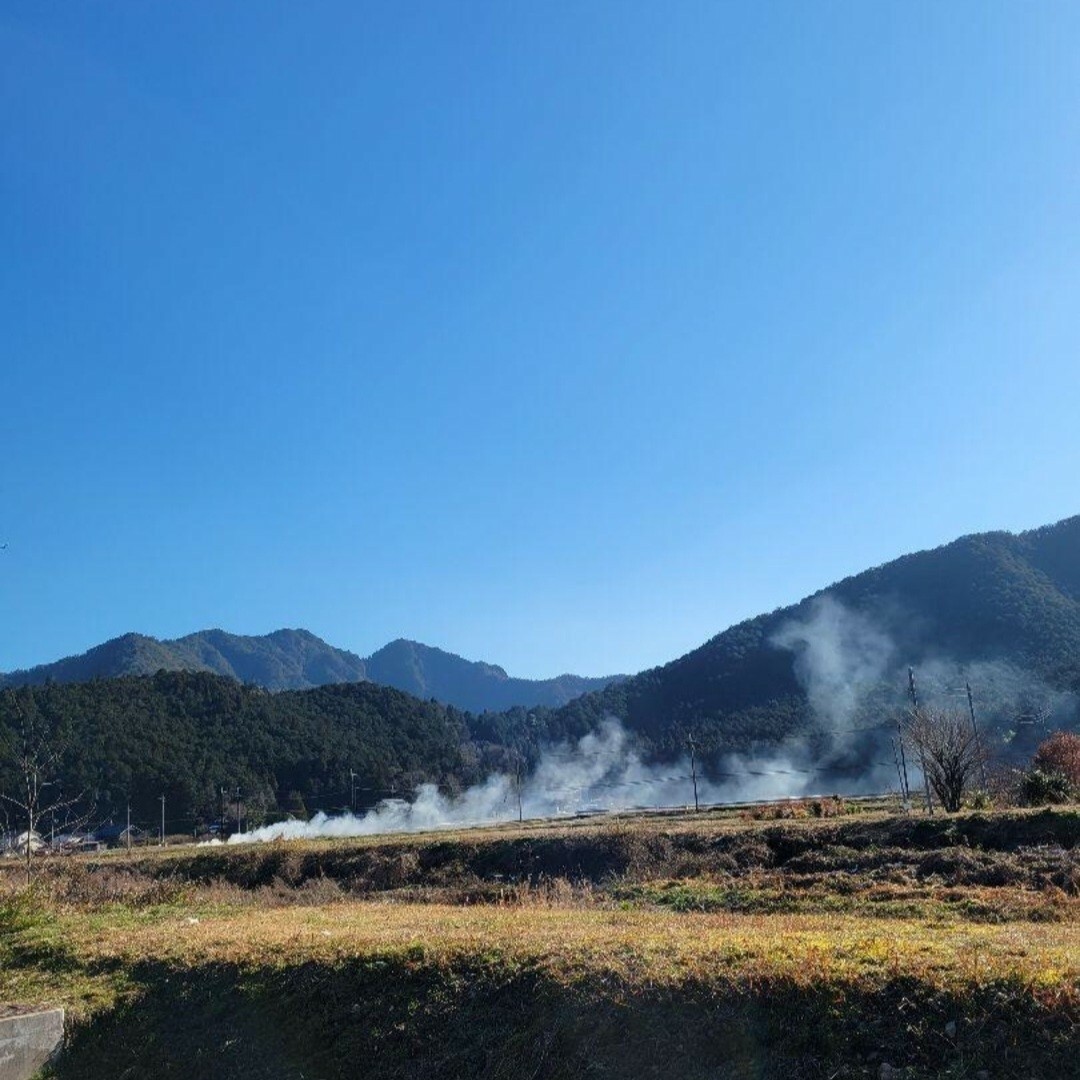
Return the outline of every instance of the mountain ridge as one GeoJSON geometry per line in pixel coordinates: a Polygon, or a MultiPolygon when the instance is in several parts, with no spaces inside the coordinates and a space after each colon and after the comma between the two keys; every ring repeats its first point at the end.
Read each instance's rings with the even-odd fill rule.
{"type": "MultiPolygon", "coordinates": [[[[1009,693],[1031,697],[1047,686],[1080,694],[1080,515],[1018,534],[1001,531],[968,534],[938,547],[905,555],[840,580],[792,604],[733,625],[679,658],[627,678],[591,679],[565,675],[547,680],[516,680],[498,666],[471,661],[400,637],[366,658],[330,646],[308,631],[281,629],[258,639],[209,630],[167,642],[129,633],[76,657],[0,678],[0,687],[53,680],[73,682],[116,674],[151,674],[161,669],[206,671],[273,688],[302,688],[344,681],[370,681],[492,717],[482,725],[496,743],[512,737],[516,721],[497,714],[536,708],[545,714],[532,722],[535,732],[555,740],[582,736],[611,716],[623,721],[659,753],[678,753],[689,730],[699,733],[703,750],[739,751],[804,735],[812,726],[814,708],[804,678],[817,608],[827,598],[856,620],[841,633],[876,636],[887,642],[890,659],[877,676],[891,688],[875,698],[878,709],[896,706],[906,687],[906,666],[940,668],[946,660],[955,675],[968,664],[1003,664],[1026,674],[1031,687],[1014,686],[1009,693]],[[790,647],[779,646],[778,638],[795,627],[790,647]]],[[[1016,707],[995,690],[999,720],[1016,707]]]]}
{"type": "MultiPolygon", "coordinates": [[[[831,600],[882,637],[892,653],[880,676],[892,686],[891,707],[900,703],[906,690],[906,667],[961,671],[972,665],[1004,665],[1029,676],[1028,696],[1059,689],[1080,697],[1080,515],[1016,534],[1003,531],[969,534],[935,548],[905,555],[840,580],[792,604],[735,624],[679,658],[568,702],[550,721],[556,735],[587,731],[607,716],[617,717],[665,752],[676,753],[690,730],[697,731],[706,749],[745,750],[760,741],[775,742],[802,734],[812,725],[812,707],[798,669],[799,651],[776,644],[782,628],[810,626],[823,599],[831,600]]],[[[1001,720],[1013,703],[994,700],[1001,720]]]]}
{"type": "MultiPolygon", "coordinates": [[[[692,734],[703,776],[776,776],[777,791],[817,776],[823,791],[877,777],[892,784],[891,741],[899,711],[907,706],[907,665],[917,668],[921,701],[966,710],[965,681],[973,683],[980,728],[993,755],[1021,765],[1050,730],[1080,727],[1080,516],[1031,532],[976,534],[854,574],[791,605],[731,626],[680,658],[554,707],[517,705],[504,711],[475,714],[369,680],[273,694],[212,671],[161,670],[161,662],[218,664],[249,657],[252,641],[214,630],[186,637],[176,653],[154,639],[130,633],[67,662],[60,674],[79,675],[107,659],[154,671],[59,685],[0,686],[0,744],[14,737],[26,715],[40,714],[61,730],[71,776],[115,813],[132,794],[140,814],[151,815],[164,788],[179,813],[211,818],[222,784],[241,785],[268,811],[344,807],[351,797],[352,769],[359,775],[365,800],[406,792],[427,780],[452,793],[491,774],[534,765],[545,745],[571,743],[620,719],[644,762],[683,760],[692,734]],[[849,702],[825,703],[806,675],[821,644],[838,649],[831,690],[852,690],[849,702]]],[[[305,671],[317,663],[366,664],[427,694],[460,657],[398,638],[367,660],[343,652],[321,659],[320,639],[306,631],[281,630],[254,660],[263,663],[282,648],[305,671]]],[[[514,680],[492,664],[467,668],[481,685],[511,687],[514,680]]],[[[0,757],[0,786],[14,783],[10,758],[0,757]]]]}
{"type": "Polygon", "coordinates": [[[472,712],[499,711],[514,707],[561,706],[583,692],[598,689],[624,676],[588,677],[567,674],[536,680],[511,677],[501,666],[469,660],[447,651],[403,638],[395,639],[366,658],[331,645],[305,628],[282,628],[263,635],[236,635],[215,627],[173,639],[160,639],[131,631],[74,656],[0,675],[0,688],[153,674],[160,670],[214,673],[272,690],[299,690],[334,684],[368,681],[401,690],[421,699],[431,698],[472,712]]]}

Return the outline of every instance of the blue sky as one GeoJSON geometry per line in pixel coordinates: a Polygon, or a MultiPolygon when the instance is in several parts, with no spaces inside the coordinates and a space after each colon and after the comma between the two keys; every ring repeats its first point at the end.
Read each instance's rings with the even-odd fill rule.
{"type": "Polygon", "coordinates": [[[311,3],[15,2],[0,11],[0,434],[0,543],[0,671],[52,659],[132,629],[167,637],[217,625],[243,634],[299,625],[362,654],[403,635],[533,676],[637,670],[675,657],[737,620],[792,601],[844,575],[970,531],[1028,528],[1080,512],[1080,6],[1064,3],[311,3]]]}

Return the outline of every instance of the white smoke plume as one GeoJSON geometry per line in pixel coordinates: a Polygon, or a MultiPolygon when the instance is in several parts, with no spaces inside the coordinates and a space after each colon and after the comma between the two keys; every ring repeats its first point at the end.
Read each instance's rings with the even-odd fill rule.
{"type": "Polygon", "coordinates": [[[987,737],[991,753],[1003,763],[1019,767],[1026,765],[1035,745],[1055,730],[1075,729],[1079,719],[1077,694],[1050,684],[1031,672],[1008,660],[961,663],[949,659],[935,658],[921,663],[917,668],[918,690],[920,702],[940,708],[965,712],[969,709],[968,686],[972,691],[972,701],[980,731],[987,737]]]}
{"type": "MultiPolygon", "coordinates": [[[[497,773],[457,796],[444,794],[431,784],[420,785],[412,800],[387,799],[365,814],[326,815],[320,812],[307,821],[294,820],[273,824],[229,837],[229,844],[287,839],[345,837],[428,830],[515,821],[520,813],[524,819],[569,816],[580,813],[693,806],[694,796],[691,764],[687,758],[671,764],[649,765],[642,761],[624,727],[611,717],[596,731],[576,742],[546,748],[535,769],[519,785],[513,776],[497,773]]],[[[829,780],[817,770],[798,767],[791,753],[757,759],[731,755],[720,761],[707,779],[698,761],[698,798],[701,805],[804,796],[829,790],[829,780]]]]}
{"type": "Polygon", "coordinates": [[[772,638],[772,644],[795,653],[795,673],[806,693],[815,717],[823,728],[840,731],[853,725],[859,706],[866,692],[880,685],[892,662],[896,651],[891,637],[862,614],[852,611],[830,596],[822,596],[813,601],[807,618],[786,622],[772,638]]]}
{"type": "MultiPolygon", "coordinates": [[[[854,795],[885,791],[898,785],[889,741],[897,710],[906,704],[906,663],[888,632],[868,616],[850,610],[830,596],[816,598],[804,618],[787,621],[772,638],[773,645],[793,652],[795,671],[817,720],[816,739],[793,741],[762,756],[728,755],[719,761],[697,762],[698,801],[701,805],[761,801],[835,793],[854,795]],[[863,763],[858,777],[851,776],[852,750],[863,763]],[[820,736],[827,734],[834,752],[823,751],[820,736]],[[845,769],[830,767],[843,759],[845,769]]],[[[533,771],[519,784],[513,776],[497,773],[459,795],[444,794],[433,784],[420,785],[412,800],[390,799],[364,814],[316,815],[308,821],[290,820],[229,837],[229,843],[324,837],[348,837],[469,826],[527,819],[569,816],[577,813],[690,806],[695,801],[690,760],[658,765],[642,762],[631,737],[617,720],[610,719],[575,743],[546,747],[533,771]]],[[[966,697],[952,701],[971,680],[978,704],[995,700],[1000,715],[1028,698],[1056,714],[1075,709],[1075,698],[1046,688],[1026,672],[1006,664],[959,665],[947,660],[919,663],[920,695],[940,705],[966,704],[966,697]]]]}
{"type": "Polygon", "coordinates": [[[808,761],[822,780],[833,776],[846,793],[885,791],[899,786],[899,771],[889,759],[895,755],[889,736],[894,707],[888,704],[887,685],[897,680],[897,648],[890,634],[867,615],[851,610],[831,596],[823,595],[812,601],[806,616],[786,622],[772,637],[771,644],[794,653],[794,672],[807,697],[819,737],[816,756],[795,752],[793,770],[808,761]],[[859,761],[859,780],[851,780],[849,770],[830,772],[829,765],[843,761],[849,766],[859,761]]]}
{"type": "MultiPolygon", "coordinates": [[[[919,703],[936,708],[967,712],[969,686],[981,736],[993,758],[1015,765],[1025,765],[1035,744],[1053,730],[1078,724],[1077,695],[1052,686],[1031,671],[1004,659],[961,662],[942,656],[925,656],[916,645],[906,657],[880,621],[850,609],[831,597],[821,596],[812,603],[807,617],[785,623],[772,639],[774,645],[794,652],[794,671],[806,694],[820,732],[830,732],[836,756],[858,749],[873,787],[881,790],[893,783],[886,758],[895,753],[888,732],[911,705],[908,693],[908,662],[914,667],[919,703]]],[[[909,759],[913,786],[921,774],[909,759]]],[[[901,614],[893,611],[893,623],[902,631],[901,614]]]]}

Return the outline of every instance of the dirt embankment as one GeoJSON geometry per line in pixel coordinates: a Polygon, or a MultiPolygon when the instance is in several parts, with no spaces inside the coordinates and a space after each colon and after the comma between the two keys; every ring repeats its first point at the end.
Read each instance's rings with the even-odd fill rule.
{"type": "MultiPolygon", "coordinates": [[[[791,878],[840,873],[873,880],[906,876],[912,880],[934,878],[945,884],[1058,888],[1070,894],[1080,893],[1080,811],[1068,810],[952,817],[855,819],[810,824],[795,822],[739,826],[684,822],[668,827],[661,824],[618,824],[578,829],[504,835],[479,831],[450,838],[431,836],[378,842],[298,843],[283,842],[137,857],[123,870],[152,880],[205,884],[220,881],[248,890],[280,884],[295,888],[313,881],[331,881],[355,896],[402,889],[473,890],[478,900],[507,887],[562,880],[575,884],[603,885],[613,881],[710,876],[740,877],[763,871],[791,878]]],[[[84,862],[87,872],[119,873],[117,859],[84,862]]]]}

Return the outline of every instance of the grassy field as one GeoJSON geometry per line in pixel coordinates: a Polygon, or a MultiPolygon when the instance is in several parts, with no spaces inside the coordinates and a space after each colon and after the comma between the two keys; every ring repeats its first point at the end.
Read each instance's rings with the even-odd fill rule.
{"type": "Polygon", "coordinates": [[[54,1077],[602,1077],[779,1078],[932,1077],[1037,1080],[1080,1076],[1080,812],[1064,811],[910,819],[880,814],[768,821],[706,815],[339,841],[117,854],[45,864],[29,894],[19,884],[17,867],[0,869],[0,1001],[60,1002],[70,1010],[70,1046],[54,1077]]]}

